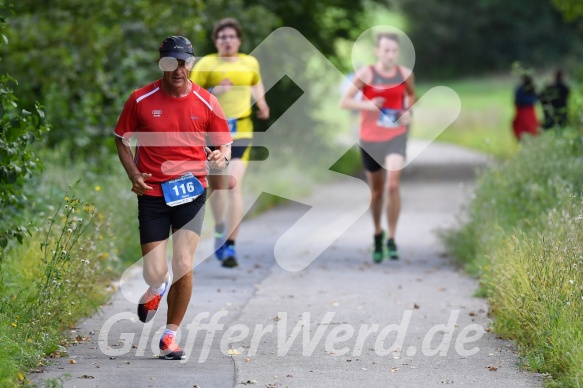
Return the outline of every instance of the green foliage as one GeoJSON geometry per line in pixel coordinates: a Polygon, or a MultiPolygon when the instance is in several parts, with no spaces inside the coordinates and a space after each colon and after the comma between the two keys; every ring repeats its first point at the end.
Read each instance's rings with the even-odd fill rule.
{"type": "Polygon", "coordinates": [[[22,87],[24,101],[30,102],[39,97],[46,102],[46,113],[54,128],[50,135],[50,146],[65,140],[73,142],[72,156],[97,158],[108,151],[105,140],[111,137],[112,130],[124,102],[132,91],[159,77],[160,71],[157,66],[158,45],[164,37],[175,34],[182,34],[195,39],[200,31],[200,15],[201,3],[183,0],[174,0],[171,5],[167,3],[153,3],[143,0],[122,2],[111,0],[92,2],[77,0],[59,0],[44,4],[33,0],[24,0],[16,3],[7,34],[14,42],[6,56],[5,67],[16,77],[27,81],[22,87]]]}
{"type": "Polygon", "coordinates": [[[564,14],[567,20],[575,20],[583,17],[583,3],[578,0],[551,0],[553,5],[564,14]]]}
{"type": "MultiPolygon", "coordinates": [[[[4,48],[5,66],[16,78],[28,81],[22,87],[23,101],[32,106],[32,101],[39,98],[45,101],[47,116],[54,128],[50,135],[50,146],[66,140],[72,143],[71,156],[97,159],[114,149],[110,140],[112,130],[127,96],[135,89],[159,77],[161,73],[156,64],[158,43],[166,36],[176,34],[185,35],[193,41],[197,56],[216,51],[209,34],[215,21],[223,17],[234,16],[241,21],[244,31],[243,51],[250,51],[278,26],[287,25],[297,28],[327,55],[334,54],[334,37],[347,34],[355,26],[348,19],[357,20],[363,9],[363,1],[332,0],[324,2],[250,2],[241,0],[209,2],[178,0],[156,4],[145,0],[88,2],[80,0],[57,0],[46,4],[33,0],[23,0],[16,3],[7,34],[14,42],[9,51],[4,48]]],[[[273,108],[290,106],[282,92],[279,98],[270,102],[273,108]]]]}
{"type": "Polygon", "coordinates": [[[126,177],[116,154],[102,159],[99,166],[95,165],[88,161],[82,160],[77,161],[73,164],[68,163],[68,146],[63,144],[57,146],[51,150],[44,150],[39,154],[45,163],[45,168],[42,175],[29,181],[25,187],[25,192],[35,192],[35,199],[23,213],[23,217],[33,220],[33,226],[38,226],[38,214],[46,214],[54,211],[53,206],[61,200],[63,189],[75,182],[79,181],[75,186],[77,192],[82,193],[84,200],[93,203],[102,211],[97,214],[98,218],[111,218],[111,237],[109,244],[115,247],[115,255],[126,264],[132,264],[140,258],[136,195],[130,191],[131,183],[126,177]]]}
{"type": "Polygon", "coordinates": [[[583,315],[583,273],[580,269],[583,264],[583,175],[583,133],[577,130],[567,129],[557,132],[547,132],[537,138],[528,139],[511,159],[480,176],[473,200],[468,211],[468,220],[458,229],[445,234],[446,246],[466,267],[479,273],[490,301],[495,330],[502,335],[517,341],[526,366],[533,370],[550,374],[554,378],[548,385],[565,386],[580,386],[583,382],[583,355],[581,319],[583,315]]]}
{"type": "Polygon", "coordinates": [[[496,318],[493,327],[499,334],[516,340],[524,357],[524,364],[532,370],[550,374],[552,378],[546,385],[560,387],[580,387],[583,383],[583,329],[581,322],[583,315],[583,273],[580,268],[583,264],[581,253],[583,249],[583,203],[580,196],[567,189],[558,207],[550,210],[542,219],[541,226],[531,232],[519,232],[507,237],[500,247],[493,252],[490,261],[490,266],[485,273],[483,280],[488,286],[491,303],[491,315],[496,318]]]}
{"type": "Polygon", "coordinates": [[[363,0],[350,1],[346,0],[338,0],[316,1],[309,0],[289,1],[254,0],[245,0],[246,7],[253,5],[263,7],[279,17],[281,21],[280,26],[285,26],[295,28],[326,56],[335,61],[335,45],[338,38],[356,38],[362,31],[362,27],[366,21],[364,17],[365,8],[370,2],[363,0]]]}
{"type": "Polygon", "coordinates": [[[0,191],[0,207],[17,204],[26,199],[22,196],[20,189],[23,179],[32,175],[40,166],[40,161],[33,152],[31,145],[42,137],[43,133],[48,132],[48,127],[41,124],[41,120],[44,116],[39,104],[35,106],[36,114],[23,109],[19,109],[18,101],[9,85],[16,82],[13,78],[7,75],[0,75],[0,191]]]}
{"type": "MultiPolygon", "coordinates": [[[[0,250],[4,249],[12,238],[16,238],[21,244],[28,230],[24,225],[17,226],[17,211],[22,208],[27,199],[22,190],[23,182],[41,169],[41,162],[34,152],[33,143],[41,139],[43,134],[49,130],[48,126],[43,123],[44,114],[39,103],[34,103],[34,112],[23,109],[12,87],[17,84],[16,80],[7,74],[0,74],[0,210],[3,214],[3,218],[0,222],[0,250]]],[[[5,30],[5,19],[0,17],[0,33],[5,30]]],[[[0,43],[0,47],[4,47],[8,40],[2,33],[3,39],[0,43]]],[[[0,3],[0,13],[5,10],[3,3],[0,3]]]]}
{"type": "Polygon", "coordinates": [[[512,63],[517,60],[531,66],[541,67],[561,62],[570,52],[574,57],[581,46],[583,34],[575,25],[566,24],[561,14],[551,5],[549,0],[534,0],[527,3],[518,1],[494,0],[467,1],[451,0],[402,0],[399,5],[409,21],[408,33],[415,46],[416,52],[416,71],[421,76],[457,77],[464,74],[476,74],[509,69],[512,63]]]}
{"type": "Polygon", "coordinates": [[[41,219],[45,221],[38,224],[35,232],[21,245],[11,247],[0,274],[0,339],[3,345],[0,349],[0,386],[11,386],[18,380],[25,383],[25,376],[30,369],[36,367],[43,357],[62,357],[66,355],[65,346],[70,339],[63,336],[63,329],[73,325],[81,318],[92,314],[99,305],[104,303],[111,289],[106,287],[115,265],[115,256],[111,241],[111,225],[93,204],[82,201],[70,190],[49,217],[44,217],[44,213],[40,213],[41,219]]]}

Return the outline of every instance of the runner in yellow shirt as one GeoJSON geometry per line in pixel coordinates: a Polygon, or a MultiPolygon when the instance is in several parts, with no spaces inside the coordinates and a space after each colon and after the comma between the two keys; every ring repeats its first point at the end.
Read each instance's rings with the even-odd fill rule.
{"type": "MultiPolygon", "coordinates": [[[[233,141],[228,175],[235,177],[236,186],[229,191],[226,199],[223,191],[218,191],[210,197],[211,208],[215,221],[215,254],[225,268],[238,266],[235,249],[235,242],[239,229],[238,224],[242,217],[243,202],[242,193],[242,183],[246,168],[253,132],[253,124],[251,118],[252,98],[257,103],[257,118],[264,120],[269,119],[269,107],[264,98],[264,88],[260,75],[259,62],[253,57],[239,52],[242,34],[241,26],[236,19],[228,18],[217,21],[213,29],[212,36],[218,52],[201,58],[195,66],[190,77],[195,83],[207,89],[216,96],[227,118],[233,141]],[[230,236],[226,235],[226,230],[232,230],[230,236]]],[[[208,176],[211,189],[228,189],[228,182],[225,175],[212,175],[208,176]]]]}

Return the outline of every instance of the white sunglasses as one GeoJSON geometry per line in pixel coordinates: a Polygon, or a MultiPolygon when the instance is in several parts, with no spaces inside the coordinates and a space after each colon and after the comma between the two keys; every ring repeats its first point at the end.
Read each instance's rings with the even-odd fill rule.
{"type": "MultiPolygon", "coordinates": [[[[158,65],[160,69],[165,72],[172,72],[178,68],[178,59],[173,57],[163,57],[159,59],[158,65]]],[[[188,57],[184,62],[184,67],[190,71],[194,65],[195,59],[194,57],[188,57]]]]}

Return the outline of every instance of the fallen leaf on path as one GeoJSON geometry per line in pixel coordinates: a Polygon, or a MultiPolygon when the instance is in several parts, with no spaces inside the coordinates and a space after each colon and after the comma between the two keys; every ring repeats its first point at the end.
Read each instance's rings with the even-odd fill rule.
{"type": "Polygon", "coordinates": [[[244,385],[257,384],[257,381],[255,380],[246,380],[248,381],[243,381],[240,383],[244,385]]]}
{"type": "Polygon", "coordinates": [[[237,349],[229,349],[228,352],[229,355],[238,355],[240,354],[237,349]]]}
{"type": "Polygon", "coordinates": [[[420,308],[419,304],[415,303],[414,302],[414,307],[413,305],[414,309],[419,309],[420,308]]]}
{"type": "Polygon", "coordinates": [[[69,361],[70,364],[76,364],[77,362],[75,360],[71,359],[69,361]]]}
{"type": "Polygon", "coordinates": [[[490,371],[497,371],[498,369],[498,367],[492,366],[487,366],[489,367],[485,367],[490,371]]]}
{"type": "Polygon", "coordinates": [[[77,378],[84,379],[92,379],[96,378],[93,376],[87,375],[83,375],[77,378]]]}
{"type": "Polygon", "coordinates": [[[390,370],[392,373],[396,373],[399,369],[395,367],[390,370]]]}
{"type": "Polygon", "coordinates": [[[251,360],[251,358],[244,358],[245,363],[246,362],[250,362],[251,360]]]}

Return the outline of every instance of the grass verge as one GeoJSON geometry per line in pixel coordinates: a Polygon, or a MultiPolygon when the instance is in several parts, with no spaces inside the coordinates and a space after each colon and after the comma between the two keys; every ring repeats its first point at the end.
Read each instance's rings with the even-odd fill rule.
{"type": "Polygon", "coordinates": [[[39,155],[45,163],[45,170],[40,176],[29,180],[25,190],[29,200],[25,209],[15,216],[13,221],[26,225],[31,234],[25,238],[22,244],[9,246],[0,262],[0,386],[26,385],[28,373],[38,371],[53,357],[66,357],[66,344],[81,339],[69,338],[64,329],[72,327],[82,318],[92,315],[107,299],[111,293],[110,281],[122,267],[121,257],[130,263],[138,249],[137,224],[128,226],[128,220],[135,221],[134,207],[127,204],[132,199],[120,165],[117,174],[114,166],[115,158],[105,159],[97,167],[81,160],[67,166],[60,161],[68,160],[65,147],[52,150],[45,150],[39,155]]]}
{"type": "Polygon", "coordinates": [[[491,314],[494,319],[493,327],[498,334],[517,342],[524,367],[551,376],[546,381],[547,386],[568,386],[577,387],[583,385],[583,320],[583,225],[583,137],[581,131],[566,130],[556,133],[546,133],[538,138],[528,139],[509,160],[487,171],[479,178],[474,198],[468,210],[467,221],[457,229],[443,234],[448,248],[470,272],[478,274],[491,305],[491,314]]]}

